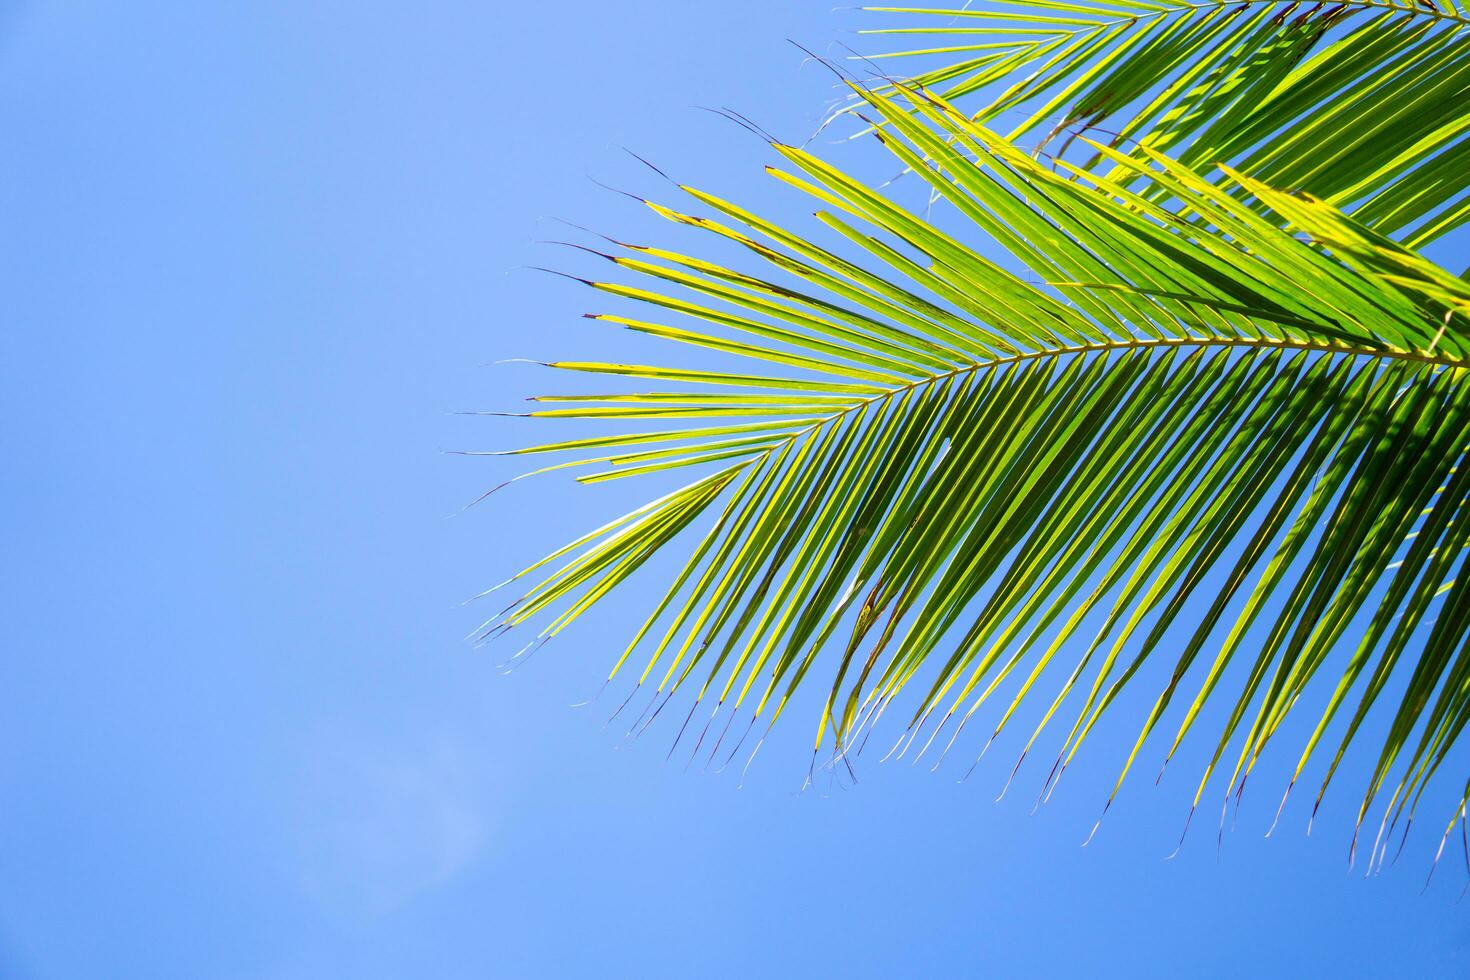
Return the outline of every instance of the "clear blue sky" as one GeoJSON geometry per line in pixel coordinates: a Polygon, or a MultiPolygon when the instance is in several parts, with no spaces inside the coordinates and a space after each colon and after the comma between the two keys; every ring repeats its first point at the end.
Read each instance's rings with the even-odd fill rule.
{"type": "Polygon", "coordinates": [[[617,149],[625,144],[706,187],[779,210],[791,201],[764,185],[760,144],[691,105],[734,105],[785,136],[805,136],[833,90],[783,39],[825,47],[855,16],[812,1],[568,3],[549,4],[8,4],[0,16],[0,265],[6,325],[0,332],[0,449],[6,637],[0,679],[0,977],[283,978],[847,975],[1451,976],[1470,970],[1470,933],[1455,854],[1421,896],[1430,842],[1372,881],[1345,867],[1352,793],[1336,793],[1311,840],[1300,800],[1274,838],[1262,839],[1280,786],[1261,786],[1217,855],[1211,818],[1168,863],[1193,783],[1188,774],[1132,784],[1090,848],[1081,848],[1119,757],[1101,748],[1047,807],[1029,816],[1037,778],[993,804],[1010,758],[993,759],[966,785],[922,767],[864,765],[860,785],[803,792],[805,717],[765,750],[746,783],[663,762],[671,729],[631,744],[601,725],[607,705],[578,710],[651,592],[639,585],[507,679],[494,666],[511,650],[475,650],[460,639],[479,620],[458,602],[644,492],[520,483],[487,506],[448,516],[511,470],[506,462],[441,455],[441,449],[498,449],[536,436],[520,421],[446,415],[449,410],[503,410],[558,380],[495,358],[627,355],[621,338],[578,316],[593,297],[523,266],[583,262],[533,243],[566,234],[549,216],[646,239],[659,225],[586,177],[653,191],[659,182],[617,149]]]}

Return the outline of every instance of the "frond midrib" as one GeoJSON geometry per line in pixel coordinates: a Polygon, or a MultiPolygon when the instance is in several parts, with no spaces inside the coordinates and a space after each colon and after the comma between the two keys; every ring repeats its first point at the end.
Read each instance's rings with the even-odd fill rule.
{"type": "MultiPolygon", "coordinates": [[[[1445,20],[1461,26],[1470,26],[1470,17],[1417,6],[1404,6],[1384,0],[1342,0],[1341,6],[1348,9],[1373,9],[1393,11],[1431,20],[1445,20]]],[[[1284,2],[1282,0],[1215,0],[1205,3],[1182,3],[1170,4],[1166,10],[1137,17],[1122,18],[1109,22],[1109,26],[1187,10],[1208,9],[1223,7],[1253,7],[1284,2]]]]}
{"type": "Polygon", "coordinates": [[[748,459],[747,466],[765,459],[772,453],[802,436],[879,402],[934,383],[999,366],[1050,357],[1057,358],[1118,351],[1157,348],[1229,348],[1299,350],[1337,356],[1365,357],[1388,361],[1416,362],[1450,369],[1470,368],[1470,361],[1424,352],[1381,347],[1363,347],[1325,342],[1297,341],[1267,338],[1220,338],[1192,337],[1145,338],[1046,348],[961,365],[949,371],[925,376],[903,384],[895,385],[878,394],[857,401],[811,423],[791,431],[748,459]]]}

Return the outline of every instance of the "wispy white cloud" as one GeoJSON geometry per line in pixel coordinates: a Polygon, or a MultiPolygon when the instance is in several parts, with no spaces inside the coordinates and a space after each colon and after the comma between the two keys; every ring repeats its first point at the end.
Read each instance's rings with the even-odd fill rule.
{"type": "Polygon", "coordinates": [[[332,729],[310,739],[301,770],[300,811],[295,821],[302,852],[302,886],[329,911],[354,918],[387,912],[420,892],[445,883],[472,864],[484,852],[490,837],[490,822],[471,760],[455,740],[442,736],[408,737],[385,745],[383,735],[332,729]]]}

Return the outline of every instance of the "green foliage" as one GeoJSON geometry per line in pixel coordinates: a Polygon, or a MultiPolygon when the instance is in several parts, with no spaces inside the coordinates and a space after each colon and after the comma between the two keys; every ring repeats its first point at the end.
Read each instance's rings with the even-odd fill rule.
{"type": "Polygon", "coordinates": [[[1461,574],[1470,529],[1461,512],[1470,493],[1470,286],[1413,250],[1464,217],[1468,46],[1459,10],[1388,5],[1073,3],[1009,0],[980,10],[944,11],[951,63],[915,79],[850,87],[869,134],[966,224],[951,233],[804,149],[775,142],[772,175],[803,197],[821,228],[794,231],[693,187],[680,188],[716,218],[646,201],[658,216],[744,248],[744,270],[660,248],[622,244],[604,257],[635,285],[583,280],[595,290],[643,305],[652,320],[601,312],[594,320],[730,356],[730,371],[580,361],[548,366],[643,383],[639,391],[543,398],[537,417],[626,420],[632,428],[513,452],[555,455],[585,483],[673,472],[690,481],[521,571],[524,594],[484,629],[487,637],[545,618],[541,639],[563,630],[660,550],[680,555],[678,571],[612,671],[633,663],[661,706],[679,689],[714,711],[772,726],[803,683],[827,688],[814,743],[846,763],[901,694],[912,688],[895,754],[943,754],[1009,680],[1008,696],[983,717],[992,740],[1030,700],[1041,708],[1026,751],[1054,721],[1066,731],[1043,793],[1060,778],[1105,712],[1151,659],[1168,675],[1141,723],[1119,786],[1148,738],[1163,726],[1170,758],[1213,699],[1229,712],[1202,735],[1214,748],[1194,800],[1223,768],[1237,794],[1292,708],[1311,702],[1319,717],[1290,780],[1323,755],[1318,803],[1372,710],[1389,719],[1358,810],[1386,801],[1372,857],[1381,862],[1393,822],[1407,823],[1470,716],[1470,579],[1461,574]],[[1015,141],[1040,130],[1067,136],[1082,157],[1032,155],[1015,141]],[[1031,273],[1024,278],[981,254],[980,242],[998,244],[1031,273]],[[1026,118],[1006,137],[987,125],[1020,106],[1026,118]],[[1087,131],[1124,114],[1109,143],[1087,131]],[[973,114],[953,99],[975,96],[985,105],[973,114]]]}
{"type": "MultiPolygon", "coordinates": [[[[989,0],[982,9],[869,8],[903,15],[912,25],[871,34],[935,36],[947,45],[874,55],[926,65],[911,81],[953,99],[984,99],[974,119],[993,124],[1018,118],[1008,137],[1064,153],[1078,134],[1106,128],[1109,146],[1170,152],[1180,162],[1200,170],[1227,163],[1273,187],[1311,192],[1352,213],[1362,224],[1421,248],[1470,218],[1470,63],[1470,18],[1450,0],[1407,2],[1372,0],[1310,4],[1255,0],[1193,3],[1109,0],[1063,3],[1046,0],[989,0]]],[[[1107,162],[1097,153],[1088,168],[1107,162]]]]}

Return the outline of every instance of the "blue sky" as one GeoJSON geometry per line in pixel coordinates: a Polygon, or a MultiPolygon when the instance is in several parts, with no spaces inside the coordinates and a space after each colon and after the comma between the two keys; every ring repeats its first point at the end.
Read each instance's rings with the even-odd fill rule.
{"type": "Polygon", "coordinates": [[[761,177],[762,146],[694,105],[734,105],[786,137],[810,133],[833,89],[784,39],[825,47],[856,19],[820,3],[568,2],[557,4],[11,4],[0,15],[0,244],[8,327],[0,333],[0,433],[8,642],[0,666],[0,977],[288,978],[832,975],[1451,976],[1470,968],[1470,932],[1453,861],[1421,895],[1430,843],[1372,881],[1345,867],[1351,793],[1330,797],[1315,837],[1302,835],[1305,800],[1264,840],[1277,790],[1262,786],[1218,850],[1208,825],[1170,862],[1193,780],[1132,784],[1091,846],[1081,848],[1125,746],[1100,749],[1048,806],[1030,815],[1035,782],[993,804],[1010,760],[996,760],[965,785],[925,767],[864,765],[857,787],[825,782],[803,794],[805,718],[767,747],[745,783],[664,761],[671,730],[631,742],[601,725],[610,705],[581,709],[652,590],[638,585],[508,678],[494,668],[511,650],[477,650],[461,640],[478,620],[460,601],[647,492],[550,481],[514,486],[485,506],[452,516],[510,468],[441,451],[503,448],[534,437],[524,421],[447,414],[509,408],[558,380],[497,358],[629,357],[628,341],[581,317],[590,296],[526,266],[586,267],[535,241],[569,234],[553,216],[628,237],[662,232],[637,206],[586,179],[654,191],[660,182],[618,149],[630,146],[680,177],[777,212],[791,204],[761,177]]]}

